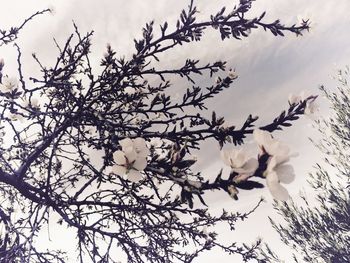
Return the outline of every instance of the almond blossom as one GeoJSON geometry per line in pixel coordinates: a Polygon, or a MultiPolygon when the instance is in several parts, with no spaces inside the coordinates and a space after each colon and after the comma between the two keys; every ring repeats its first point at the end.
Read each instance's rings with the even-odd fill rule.
{"type": "Polygon", "coordinates": [[[242,148],[240,149],[222,150],[221,153],[221,158],[226,165],[230,166],[232,170],[240,175],[240,180],[242,180],[246,179],[254,174],[254,173],[258,167],[258,161],[254,158],[249,158],[246,151],[242,148]]]}
{"type": "Polygon", "coordinates": [[[137,93],[137,90],[135,88],[131,87],[127,87],[124,89],[124,93],[128,95],[133,95],[137,93]]]}
{"type": "Polygon", "coordinates": [[[29,102],[29,99],[25,99],[22,104],[22,107],[26,108],[30,106],[33,108],[40,108],[40,104],[38,99],[36,98],[31,98],[29,102]]]}
{"type": "Polygon", "coordinates": [[[2,79],[2,83],[0,85],[0,92],[3,93],[11,92],[13,90],[17,87],[18,83],[17,79],[13,77],[10,78],[6,76],[5,75],[2,79]]]}
{"type": "Polygon", "coordinates": [[[255,140],[264,153],[266,153],[270,155],[271,156],[277,156],[277,158],[283,158],[290,155],[289,154],[290,150],[288,146],[280,141],[277,140],[273,138],[271,134],[267,131],[262,130],[258,129],[254,129],[253,136],[255,140]]]}
{"type": "MultiPolygon", "coordinates": [[[[288,100],[291,105],[293,104],[297,104],[309,98],[312,94],[306,91],[303,91],[299,94],[301,95],[290,94],[288,98],[288,100]]],[[[319,105],[316,103],[315,99],[311,99],[306,102],[305,111],[304,109],[304,114],[309,116],[316,113],[319,109],[319,105]]]]}
{"type": "Polygon", "coordinates": [[[123,149],[114,152],[113,157],[115,164],[112,168],[112,170],[115,174],[122,175],[127,175],[127,179],[133,182],[137,182],[141,180],[143,176],[142,176],[141,172],[146,168],[147,164],[147,157],[149,153],[149,149],[147,148],[145,140],[142,138],[136,138],[134,139],[126,138],[118,142],[123,149]]]}
{"type": "Polygon", "coordinates": [[[8,117],[12,120],[10,121],[15,121],[13,122],[17,121],[22,122],[20,123],[24,122],[24,117],[21,115],[17,113],[10,113],[8,117]]]}
{"type": "Polygon", "coordinates": [[[289,199],[289,194],[287,190],[281,183],[288,184],[294,181],[295,175],[293,167],[289,164],[285,164],[290,158],[277,158],[277,156],[273,156],[268,163],[267,169],[264,174],[266,178],[267,185],[271,193],[274,198],[281,201],[285,201],[289,199]]]}
{"type": "Polygon", "coordinates": [[[267,185],[273,197],[278,200],[285,201],[289,198],[288,190],[280,183],[289,184],[294,180],[295,176],[294,170],[292,166],[288,164],[286,164],[292,156],[290,153],[289,147],[285,144],[273,138],[269,132],[258,129],[255,129],[253,133],[254,138],[262,150],[264,154],[268,154],[270,156],[267,163],[267,170],[262,174],[266,177],[267,185]]]}
{"type": "Polygon", "coordinates": [[[235,71],[235,70],[230,69],[228,73],[228,77],[232,80],[239,78],[238,77],[238,75],[235,71]]]}

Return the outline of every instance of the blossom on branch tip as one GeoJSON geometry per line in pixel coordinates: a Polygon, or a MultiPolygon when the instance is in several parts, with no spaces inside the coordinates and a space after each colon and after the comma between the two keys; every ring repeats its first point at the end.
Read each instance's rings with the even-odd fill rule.
{"type": "Polygon", "coordinates": [[[309,98],[313,95],[306,91],[303,91],[299,94],[301,95],[289,94],[288,100],[291,105],[293,104],[297,104],[304,101],[307,100],[307,101],[305,107],[304,114],[309,116],[316,113],[319,109],[319,107],[315,100],[316,98],[317,97],[313,96],[314,98],[312,99],[306,100],[309,98]]]}
{"type": "Polygon", "coordinates": [[[11,113],[9,116],[9,117],[11,120],[12,121],[18,121],[22,123],[24,120],[23,116],[19,114],[15,113],[11,113]]]}
{"type": "Polygon", "coordinates": [[[263,174],[266,179],[267,185],[273,197],[278,200],[285,201],[290,197],[287,190],[281,183],[287,184],[292,182],[295,177],[293,166],[286,164],[290,159],[291,156],[289,146],[273,138],[269,132],[259,129],[255,129],[253,133],[254,138],[262,150],[263,154],[268,154],[269,158],[267,161],[267,166],[266,170],[263,174]]]}
{"type": "Polygon", "coordinates": [[[271,134],[267,131],[259,129],[255,129],[253,132],[253,136],[255,140],[261,149],[263,153],[266,153],[271,156],[281,156],[279,157],[285,156],[289,156],[289,147],[285,144],[273,138],[271,134]]]}
{"type": "Polygon", "coordinates": [[[231,198],[236,199],[238,198],[237,195],[239,193],[237,188],[233,185],[229,185],[227,189],[227,191],[228,191],[231,198]]]}
{"type": "Polygon", "coordinates": [[[238,75],[235,71],[235,70],[230,69],[228,73],[228,77],[232,80],[239,78],[238,77],[238,75]]]}
{"type": "Polygon", "coordinates": [[[291,95],[290,93],[288,97],[288,101],[291,105],[294,104],[299,104],[297,103],[301,102],[302,98],[301,100],[301,96],[297,95],[291,93],[291,95]]]}
{"type": "Polygon", "coordinates": [[[221,158],[226,165],[230,166],[233,171],[239,174],[244,174],[248,176],[251,176],[255,172],[258,167],[258,161],[254,158],[248,158],[246,151],[244,151],[242,147],[241,149],[237,150],[236,149],[228,150],[221,150],[221,158]]]}
{"type": "Polygon", "coordinates": [[[22,105],[22,107],[24,107],[25,108],[30,106],[30,104],[32,108],[40,108],[39,100],[36,98],[31,98],[29,102],[29,100],[25,100],[22,105]]]}
{"type": "Polygon", "coordinates": [[[6,76],[2,78],[2,83],[0,85],[0,91],[1,93],[5,93],[10,92],[16,88],[17,88],[18,84],[18,83],[17,79],[13,77],[10,78],[6,76]]]}
{"type": "Polygon", "coordinates": [[[306,103],[306,108],[305,106],[304,114],[310,116],[314,114],[319,111],[319,105],[314,101],[316,100],[311,100],[306,103]]]}

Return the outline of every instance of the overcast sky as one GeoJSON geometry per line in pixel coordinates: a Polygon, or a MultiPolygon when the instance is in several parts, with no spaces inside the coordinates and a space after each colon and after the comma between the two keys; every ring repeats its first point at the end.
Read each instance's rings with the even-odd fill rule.
{"type": "MultiPolygon", "coordinates": [[[[337,68],[347,64],[350,57],[350,36],[349,32],[350,20],[348,13],[350,6],[350,0],[259,0],[254,5],[251,15],[259,14],[263,11],[267,11],[266,21],[272,21],[278,18],[287,23],[296,23],[302,17],[311,19],[311,31],[300,38],[290,34],[283,38],[278,38],[260,29],[252,32],[249,38],[242,41],[230,40],[222,42],[217,32],[210,31],[202,42],[171,52],[164,58],[163,66],[182,65],[187,57],[200,59],[204,62],[222,59],[228,61],[229,67],[235,68],[240,77],[234,84],[235,88],[226,91],[211,102],[210,107],[226,118],[229,123],[240,125],[249,113],[260,116],[259,125],[264,125],[273,119],[279,112],[287,107],[287,100],[289,93],[298,93],[305,89],[317,94],[319,85],[334,86],[330,76],[337,68]]],[[[103,54],[106,43],[110,43],[120,56],[129,56],[133,51],[133,38],[140,36],[141,27],[153,18],[157,25],[166,21],[175,22],[182,8],[187,6],[189,0],[98,0],[71,0],[49,1],[45,0],[9,1],[1,0],[0,23],[2,28],[17,24],[35,11],[54,6],[55,14],[39,17],[26,26],[18,41],[22,48],[25,62],[24,67],[27,77],[31,74],[38,74],[38,68],[31,58],[31,53],[35,52],[42,60],[48,63],[52,62],[57,51],[52,40],[54,36],[61,44],[73,32],[73,19],[83,33],[94,29],[92,62],[97,64],[103,54]]],[[[243,211],[254,206],[260,196],[266,196],[267,202],[248,221],[239,226],[237,231],[227,237],[232,240],[253,240],[258,236],[265,237],[281,251],[287,251],[278,244],[276,236],[268,225],[267,216],[276,216],[272,209],[272,200],[267,189],[251,193],[243,193],[240,202],[234,202],[222,194],[222,199],[215,198],[212,202],[218,210],[228,206],[243,211]]],[[[320,155],[308,141],[308,136],[318,136],[311,126],[311,120],[303,118],[292,127],[275,135],[291,146],[293,152],[298,152],[299,156],[292,161],[298,178],[289,187],[291,195],[296,197],[300,189],[306,186],[307,173],[312,171],[312,166],[320,159],[320,155]]],[[[199,153],[199,167],[209,174],[218,171],[222,166],[211,147],[218,147],[209,143],[199,153]]],[[[212,13],[216,13],[222,6],[232,7],[236,1],[228,1],[196,0],[200,12],[199,17],[204,18],[212,13]]],[[[5,58],[6,72],[14,74],[16,70],[14,49],[11,45],[0,48],[0,57],[5,58]]],[[[204,262],[222,257],[220,262],[231,262],[227,256],[217,253],[203,256],[198,262],[204,262]]],[[[328,115],[328,110],[320,97],[321,115],[328,115]]],[[[213,80],[205,78],[200,81],[204,84],[213,80]]]]}

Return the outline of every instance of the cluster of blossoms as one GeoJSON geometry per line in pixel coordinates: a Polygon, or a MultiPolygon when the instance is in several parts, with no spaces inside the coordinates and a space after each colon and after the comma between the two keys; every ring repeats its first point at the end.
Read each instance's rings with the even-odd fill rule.
{"type": "MultiPolygon", "coordinates": [[[[221,151],[221,158],[225,164],[231,168],[231,173],[237,174],[233,178],[234,183],[239,183],[247,180],[251,177],[255,175],[259,167],[259,161],[265,159],[265,166],[262,175],[266,180],[267,186],[274,198],[278,200],[285,201],[289,198],[288,190],[281,184],[288,184],[294,181],[295,175],[293,167],[288,162],[292,156],[289,147],[285,144],[273,138],[270,132],[258,129],[253,130],[253,136],[260,149],[258,159],[249,157],[247,152],[242,148],[238,149],[224,150],[221,151]]],[[[312,96],[304,91],[299,95],[290,95],[288,100],[291,105],[296,105],[305,101],[306,102],[304,114],[309,116],[317,112],[319,108],[315,101],[316,96],[312,96]]],[[[233,198],[239,191],[233,186],[229,186],[228,191],[233,198]]]]}
{"type": "MultiPolygon", "coordinates": [[[[38,99],[34,97],[32,97],[29,99],[22,96],[22,92],[19,91],[19,85],[18,87],[19,82],[16,77],[3,76],[0,74],[1,79],[0,86],[0,94],[7,98],[10,103],[12,103],[16,101],[17,105],[24,109],[29,108],[34,109],[38,109],[40,108],[40,104],[38,99]],[[20,102],[15,100],[19,98],[21,98],[20,102]]],[[[13,121],[23,121],[23,116],[20,114],[18,114],[18,110],[14,111],[10,111],[12,113],[7,116],[13,121]]],[[[1,70],[4,64],[3,60],[0,60],[0,68],[1,70]]],[[[13,106],[10,107],[13,108],[13,106]]]]}
{"type": "MultiPolygon", "coordinates": [[[[290,197],[285,187],[280,184],[282,183],[287,184],[292,182],[295,176],[293,168],[291,165],[287,164],[291,156],[289,147],[285,144],[273,138],[269,132],[258,129],[253,131],[253,136],[261,151],[259,157],[268,155],[267,167],[263,173],[263,175],[266,179],[268,188],[275,199],[285,201],[290,197]]],[[[259,161],[254,158],[249,158],[247,152],[242,149],[222,150],[221,155],[223,162],[231,168],[233,172],[239,174],[232,179],[237,183],[238,183],[246,180],[254,175],[259,166],[259,161]]],[[[229,190],[231,195],[235,195],[238,191],[232,186],[229,190]]]]}
{"type": "MultiPolygon", "coordinates": [[[[311,94],[305,91],[302,91],[299,95],[291,94],[289,96],[288,100],[291,105],[293,104],[297,104],[303,101],[304,101],[311,96],[311,94]]],[[[310,116],[318,111],[319,107],[315,100],[307,100],[306,105],[304,112],[305,115],[310,116]]]]}
{"type": "MultiPolygon", "coordinates": [[[[265,130],[255,129],[253,132],[253,136],[260,150],[258,158],[249,157],[248,153],[243,148],[227,150],[221,150],[221,158],[225,164],[231,168],[231,174],[234,173],[235,175],[232,180],[236,184],[246,181],[258,171],[262,158],[265,166],[262,173],[262,177],[266,178],[266,184],[272,195],[276,200],[286,201],[289,197],[288,190],[281,184],[288,184],[294,181],[295,175],[293,167],[288,163],[291,157],[290,150],[288,146],[282,142],[272,137],[271,133],[265,130]]],[[[112,168],[113,173],[121,176],[125,176],[130,182],[138,182],[143,178],[142,171],[147,167],[147,157],[150,153],[149,148],[143,138],[139,137],[134,139],[126,138],[120,141],[121,150],[114,152],[113,156],[114,164],[112,168]]],[[[304,114],[309,115],[314,113],[319,109],[314,100],[307,100],[310,96],[304,95],[307,93],[303,92],[299,95],[289,95],[289,104],[297,104],[306,101],[304,114]]],[[[227,190],[232,197],[236,196],[238,192],[235,186],[230,185],[227,190]]]]}
{"type": "Polygon", "coordinates": [[[267,167],[263,174],[266,179],[267,185],[273,197],[276,199],[284,201],[288,199],[289,195],[287,190],[281,183],[285,184],[289,184],[294,180],[295,176],[294,170],[292,166],[286,163],[290,160],[291,155],[289,147],[285,144],[273,138],[269,132],[257,129],[253,134],[254,138],[260,147],[261,153],[260,155],[268,155],[267,167]]]}
{"type": "Polygon", "coordinates": [[[141,180],[143,176],[141,172],[146,168],[147,164],[147,157],[150,153],[145,141],[143,138],[138,137],[134,139],[126,138],[118,142],[122,149],[117,151],[113,153],[113,159],[115,163],[112,168],[113,173],[122,176],[126,175],[128,180],[133,182],[137,182],[141,180]]]}

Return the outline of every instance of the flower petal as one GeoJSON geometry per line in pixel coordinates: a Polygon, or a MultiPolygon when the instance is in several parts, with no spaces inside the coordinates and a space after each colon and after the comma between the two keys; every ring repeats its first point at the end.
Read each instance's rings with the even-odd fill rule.
{"type": "Polygon", "coordinates": [[[253,174],[255,172],[259,165],[258,160],[254,158],[251,158],[247,161],[246,162],[242,168],[243,169],[245,170],[245,173],[251,173],[253,174]]]}
{"type": "Polygon", "coordinates": [[[137,153],[136,152],[133,148],[129,147],[125,149],[124,153],[129,163],[131,163],[135,161],[137,157],[137,153]]]}
{"type": "Polygon", "coordinates": [[[265,148],[266,145],[269,145],[274,142],[274,141],[271,134],[267,131],[262,130],[258,129],[255,129],[253,132],[253,136],[255,140],[258,144],[259,146],[263,146],[265,148]]]}
{"type": "Polygon", "coordinates": [[[310,115],[315,114],[318,110],[319,112],[319,105],[314,101],[311,101],[307,102],[304,113],[306,115],[310,115]]]}
{"type": "Polygon", "coordinates": [[[221,158],[225,165],[226,164],[227,166],[231,166],[230,158],[230,154],[228,150],[221,150],[220,155],[221,158]]]}
{"type": "Polygon", "coordinates": [[[118,175],[122,176],[126,174],[127,170],[128,169],[124,166],[118,165],[114,165],[112,168],[112,172],[118,175]]]}
{"type": "Polygon", "coordinates": [[[301,96],[296,95],[292,94],[290,94],[288,98],[289,103],[291,104],[295,104],[299,103],[302,99],[301,96]]]}
{"type": "Polygon", "coordinates": [[[285,184],[288,184],[294,181],[295,177],[294,169],[292,165],[282,164],[284,165],[278,165],[275,169],[275,171],[277,174],[279,181],[285,184]]]}
{"type": "Polygon", "coordinates": [[[142,137],[138,137],[134,139],[133,142],[134,147],[139,151],[139,150],[143,150],[143,149],[147,148],[145,139],[142,138],[142,137]]]}
{"type": "Polygon", "coordinates": [[[267,165],[267,172],[273,172],[276,167],[282,163],[283,163],[284,159],[286,159],[285,162],[289,160],[289,157],[288,159],[284,158],[283,158],[280,156],[273,156],[269,158],[267,165]]]}
{"type": "Polygon", "coordinates": [[[145,157],[149,155],[150,152],[146,144],[146,142],[143,138],[139,137],[137,139],[136,137],[133,141],[135,149],[139,156],[145,157]]]}
{"type": "Polygon", "coordinates": [[[126,138],[124,139],[119,141],[119,145],[121,145],[123,152],[124,150],[125,149],[129,147],[133,147],[133,143],[131,139],[130,138],[126,138]]]}
{"type": "Polygon", "coordinates": [[[114,162],[119,165],[125,165],[126,163],[125,155],[124,152],[123,152],[119,150],[115,152],[114,151],[113,158],[114,162]]]}
{"type": "MultiPolygon", "coordinates": [[[[284,160],[289,158],[289,152],[290,150],[288,145],[279,141],[275,139],[272,139],[269,144],[267,144],[263,145],[266,152],[270,155],[274,156],[278,156],[280,162],[283,162],[284,160]]],[[[279,163],[278,161],[277,165],[279,163]]]]}
{"type": "Polygon", "coordinates": [[[232,163],[234,167],[240,167],[244,166],[247,160],[247,158],[246,154],[243,150],[242,148],[238,150],[232,150],[231,155],[231,163],[232,163]]]}
{"type": "Polygon", "coordinates": [[[272,196],[276,199],[281,201],[285,201],[288,200],[289,196],[287,189],[280,184],[278,178],[277,174],[274,172],[270,172],[272,173],[268,173],[266,180],[267,184],[268,187],[272,196]]]}
{"type": "Polygon", "coordinates": [[[142,175],[139,171],[132,169],[127,173],[127,179],[131,181],[131,182],[135,182],[135,183],[140,181],[142,179],[142,175]]]}
{"type": "Polygon", "coordinates": [[[147,165],[147,159],[143,157],[138,157],[133,164],[133,168],[138,169],[136,170],[141,171],[145,169],[147,165]]]}

